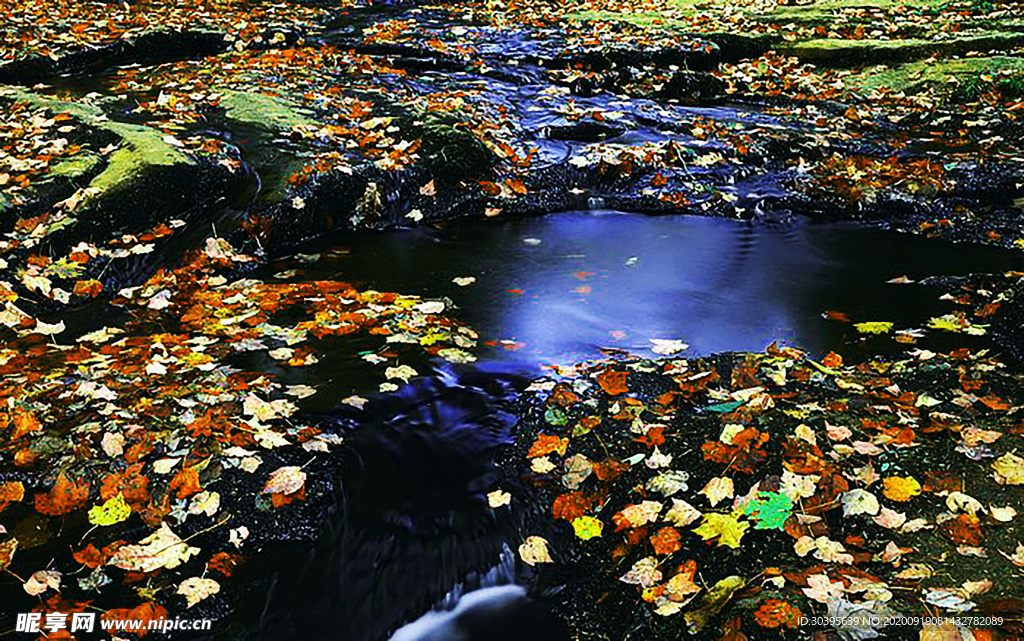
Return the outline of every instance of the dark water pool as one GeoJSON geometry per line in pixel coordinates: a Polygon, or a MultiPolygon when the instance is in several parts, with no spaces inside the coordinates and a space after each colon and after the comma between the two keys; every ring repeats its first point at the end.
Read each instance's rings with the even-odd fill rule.
{"type": "Polygon", "coordinates": [[[773,341],[795,344],[819,354],[836,347],[853,334],[848,324],[823,319],[825,310],[843,311],[855,322],[870,320],[896,321],[897,327],[923,327],[929,316],[950,312],[951,304],[938,301],[939,291],[919,284],[886,284],[891,279],[905,275],[914,281],[928,276],[1024,269],[1024,254],[979,246],[957,245],[852,225],[803,225],[775,228],[738,221],[685,216],[651,217],[606,211],[564,213],[523,220],[460,222],[442,230],[425,229],[359,234],[302,273],[304,278],[331,278],[366,284],[376,289],[451,299],[462,319],[479,332],[484,346],[479,355],[484,366],[537,368],[540,364],[565,364],[599,356],[602,346],[644,353],[652,346],[650,339],[677,339],[689,344],[688,355],[731,350],[760,350],[773,341]],[[460,287],[452,279],[474,277],[474,283],[460,287]]]}

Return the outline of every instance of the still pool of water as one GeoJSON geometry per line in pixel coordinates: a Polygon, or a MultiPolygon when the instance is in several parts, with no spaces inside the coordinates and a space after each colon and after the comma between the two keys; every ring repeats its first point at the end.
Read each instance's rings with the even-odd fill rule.
{"type": "MultiPolygon", "coordinates": [[[[478,331],[485,346],[479,354],[483,366],[535,369],[542,364],[564,364],[600,356],[600,347],[613,347],[642,353],[651,347],[650,339],[679,339],[690,345],[688,355],[733,350],[760,350],[773,341],[796,344],[817,354],[837,347],[851,331],[848,325],[822,318],[826,310],[844,311],[853,321],[894,320],[898,327],[922,326],[930,315],[946,313],[953,307],[938,300],[939,291],[926,286],[886,284],[900,275],[916,280],[929,276],[1024,269],[1024,254],[978,246],[952,244],[852,225],[760,226],[741,221],[684,216],[645,216],[607,211],[587,211],[508,221],[458,221],[441,230],[426,228],[354,235],[325,259],[303,271],[303,278],[334,278],[386,290],[452,300],[460,318],[478,331]],[[452,279],[474,277],[474,283],[460,287],[452,279]]],[[[344,377],[337,371],[320,373],[336,381],[344,377]]]]}

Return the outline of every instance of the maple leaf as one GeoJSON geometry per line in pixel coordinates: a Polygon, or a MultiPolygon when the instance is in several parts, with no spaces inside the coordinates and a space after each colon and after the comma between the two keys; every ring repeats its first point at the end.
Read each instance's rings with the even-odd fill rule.
{"type": "Polygon", "coordinates": [[[226,552],[218,552],[207,562],[207,567],[212,570],[218,572],[226,577],[230,577],[236,568],[242,561],[242,556],[226,552]]]}
{"type": "Polygon", "coordinates": [[[219,583],[213,579],[196,577],[191,577],[182,582],[178,587],[176,593],[185,597],[187,602],[186,609],[191,608],[199,602],[210,596],[219,592],[221,587],[219,583]]]}
{"type": "Polygon", "coordinates": [[[742,537],[749,527],[749,522],[739,520],[739,513],[734,512],[729,514],[707,513],[703,515],[703,523],[693,531],[707,541],[718,539],[717,545],[735,548],[739,548],[742,537]]]}
{"type": "Polygon", "coordinates": [[[787,602],[777,599],[772,598],[766,600],[754,614],[754,618],[762,627],[775,628],[783,626],[790,628],[794,628],[798,627],[801,614],[800,610],[787,602]]]}
{"type": "Polygon", "coordinates": [[[808,577],[807,582],[809,587],[802,589],[803,593],[812,599],[820,603],[828,603],[829,599],[834,598],[842,597],[845,591],[842,581],[832,582],[829,577],[823,574],[816,574],[808,577]]]}
{"type": "Polygon", "coordinates": [[[530,536],[519,547],[518,551],[521,559],[526,563],[532,566],[538,563],[552,563],[553,561],[549,553],[547,540],[538,536],[530,536]]]}
{"type": "Polygon", "coordinates": [[[88,483],[77,483],[62,471],[58,476],[54,485],[48,493],[35,495],[35,509],[42,514],[57,516],[69,513],[82,507],[88,499],[90,488],[88,483]]]}
{"type": "Polygon", "coordinates": [[[744,508],[744,513],[755,522],[754,529],[783,529],[786,520],[792,513],[793,503],[790,497],[780,492],[758,492],[758,498],[748,502],[744,508]]]}
{"type": "Polygon", "coordinates": [[[672,506],[665,516],[665,520],[669,521],[680,527],[688,525],[692,523],[702,516],[701,512],[684,500],[678,499],[672,499],[672,506]]]}
{"type": "Polygon", "coordinates": [[[888,498],[892,500],[902,502],[909,501],[912,497],[921,494],[921,485],[917,480],[911,477],[888,477],[883,480],[883,494],[888,498]]]}
{"type": "Polygon", "coordinates": [[[581,492],[570,492],[559,496],[554,501],[552,507],[552,512],[554,517],[572,521],[581,516],[583,516],[591,504],[591,500],[581,492]]]}
{"type": "Polygon", "coordinates": [[[603,523],[599,520],[590,516],[582,516],[572,520],[572,526],[577,537],[583,540],[587,540],[592,538],[601,536],[603,528],[603,523]]]}
{"type": "Polygon", "coordinates": [[[35,414],[28,410],[21,408],[17,408],[12,412],[11,421],[14,430],[10,437],[13,441],[20,439],[30,432],[41,431],[42,426],[35,414]]]}
{"type": "Polygon", "coordinates": [[[497,489],[487,494],[488,503],[491,508],[496,508],[510,504],[512,497],[510,493],[497,489]]]}
{"type": "Polygon", "coordinates": [[[202,487],[199,482],[198,471],[195,467],[188,467],[181,470],[173,477],[169,484],[169,490],[177,490],[177,498],[182,499],[202,491],[202,487]]]}
{"type": "MultiPolygon", "coordinates": [[[[133,627],[139,637],[144,637],[150,630],[150,622],[158,622],[166,619],[168,613],[165,607],[150,602],[146,602],[132,609],[123,608],[119,609],[111,609],[99,617],[105,621],[117,621],[122,620],[140,621],[138,627],[133,627]]],[[[158,626],[151,629],[160,629],[158,626]]]]}

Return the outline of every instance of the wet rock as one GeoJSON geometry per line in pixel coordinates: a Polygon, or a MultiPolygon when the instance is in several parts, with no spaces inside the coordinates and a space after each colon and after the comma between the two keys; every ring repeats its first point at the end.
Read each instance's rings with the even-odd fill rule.
{"type": "Polygon", "coordinates": [[[0,83],[30,85],[45,81],[61,74],[95,72],[121,65],[138,64],[153,64],[214,55],[226,50],[230,45],[222,33],[202,31],[164,31],[145,34],[133,40],[124,40],[96,48],[84,48],[61,55],[55,59],[39,55],[33,55],[8,62],[0,66],[0,83]]]}
{"type": "Polygon", "coordinates": [[[683,104],[705,104],[721,100],[725,95],[726,84],[722,79],[705,72],[687,71],[675,71],[656,93],[659,98],[677,101],[683,104]]]}
{"type": "Polygon", "coordinates": [[[545,137],[550,140],[573,141],[589,143],[603,141],[621,135],[626,129],[592,121],[585,121],[567,125],[546,127],[545,132],[545,137]]]}

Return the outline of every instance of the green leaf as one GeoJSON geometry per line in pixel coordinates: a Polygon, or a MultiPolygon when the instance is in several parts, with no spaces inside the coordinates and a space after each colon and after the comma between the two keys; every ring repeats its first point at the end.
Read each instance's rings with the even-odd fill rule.
{"type": "Polygon", "coordinates": [[[783,529],[785,521],[792,513],[793,503],[790,497],[780,492],[759,492],[758,497],[747,503],[743,512],[755,522],[754,529],[783,529]]]}

